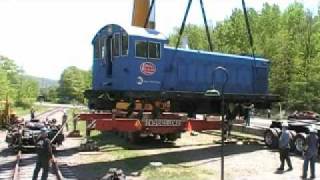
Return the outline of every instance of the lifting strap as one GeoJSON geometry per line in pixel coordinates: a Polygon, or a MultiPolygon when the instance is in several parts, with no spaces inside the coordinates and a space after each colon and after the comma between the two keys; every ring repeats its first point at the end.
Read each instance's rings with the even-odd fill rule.
{"type": "Polygon", "coordinates": [[[204,7],[203,0],[200,0],[200,2],[202,13],[205,26],[206,30],[207,37],[210,51],[213,51],[213,48],[211,40],[208,26],[206,16],[204,7]]]}
{"type": "Polygon", "coordinates": [[[256,73],[255,71],[256,67],[256,62],[255,51],[254,47],[252,34],[249,21],[248,15],[245,3],[245,0],[242,0],[242,5],[244,13],[245,20],[246,24],[246,27],[248,35],[249,42],[251,47],[251,51],[253,59],[252,72],[252,89],[254,93],[255,90],[254,84],[256,73]]]}
{"type": "Polygon", "coordinates": [[[186,20],[192,3],[192,0],[189,0],[187,8],[183,19],[179,33],[178,40],[176,44],[175,49],[177,49],[180,43],[180,41],[182,34],[184,30],[186,20]]]}
{"type": "MultiPolygon", "coordinates": [[[[213,51],[213,48],[210,35],[208,26],[207,22],[206,15],[204,7],[203,0],[200,0],[200,2],[202,13],[203,18],[206,30],[206,33],[208,41],[210,51],[213,51]]],[[[192,3],[192,0],[189,0],[187,8],[183,19],[181,27],[179,33],[178,40],[176,44],[175,49],[177,49],[180,43],[181,37],[183,33],[184,30],[187,17],[192,3]]]]}
{"type": "Polygon", "coordinates": [[[155,0],[152,0],[151,5],[149,8],[147,17],[146,18],[144,25],[144,28],[148,28],[147,27],[149,23],[149,20],[152,10],[154,6],[155,0]]]}

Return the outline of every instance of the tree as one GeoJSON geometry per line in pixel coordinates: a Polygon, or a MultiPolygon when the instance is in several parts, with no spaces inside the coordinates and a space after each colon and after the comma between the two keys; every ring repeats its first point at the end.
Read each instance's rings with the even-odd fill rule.
{"type": "MultiPolygon", "coordinates": [[[[269,81],[270,93],[279,94],[284,101],[285,105],[288,109],[316,109],[320,110],[320,85],[320,76],[319,72],[320,68],[320,7],[317,15],[313,15],[309,10],[305,10],[303,4],[295,2],[290,4],[282,13],[278,5],[272,5],[265,3],[261,11],[257,12],[250,8],[248,12],[253,35],[254,47],[257,55],[267,58],[271,61],[269,75],[269,81]]],[[[241,9],[234,9],[230,17],[217,24],[212,30],[215,51],[234,54],[251,54],[243,13],[241,9]]],[[[185,34],[189,36],[190,48],[207,50],[204,26],[188,25],[185,34]]],[[[178,34],[178,30],[174,34],[170,35],[170,44],[175,44],[178,34]]]]}
{"type": "Polygon", "coordinates": [[[0,56],[0,81],[1,85],[0,94],[0,100],[3,99],[8,94],[9,98],[14,101],[14,104],[18,106],[29,107],[31,106],[36,99],[39,90],[38,83],[35,81],[29,78],[25,75],[23,74],[23,70],[17,65],[16,65],[14,61],[6,57],[2,56],[0,56]]]}
{"type": "Polygon", "coordinates": [[[63,71],[59,83],[58,93],[60,98],[70,102],[71,100],[75,100],[79,102],[84,103],[84,91],[90,88],[91,86],[91,75],[90,71],[86,71],[79,69],[76,66],[72,66],[67,68],[63,71]]]}

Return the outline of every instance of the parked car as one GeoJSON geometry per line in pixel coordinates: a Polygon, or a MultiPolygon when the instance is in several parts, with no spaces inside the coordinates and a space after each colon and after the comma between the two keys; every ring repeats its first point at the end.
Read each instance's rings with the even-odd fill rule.
{"type": "Polygon", "coordinates": [[[302,111],[300,112],[296,111],[294,112],[288,116],[288,119],[305,119],[316,120],[320,120],[320,115],[318,113],[311,111],[302,111]]]}

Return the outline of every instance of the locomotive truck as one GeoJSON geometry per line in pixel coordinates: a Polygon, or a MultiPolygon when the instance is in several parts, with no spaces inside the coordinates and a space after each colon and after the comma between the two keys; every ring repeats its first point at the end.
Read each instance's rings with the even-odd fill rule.
{"type": "MultiPolygon", "coordinates": [[[[139,24],[135,24],[134,15],[132,26],[127,26],[116,24],[109,24],[103,27],[97,32],[92,41],[93,47],[92,89],[85,91],[85,97],[89,100],[89,109],[108,112],[104,113],[88,113],[80,115],[80,119],[87,120],[96,125],[96,129],[103,130],[111,130],[128,132],[130,137],[143,134],[159,134],[166,139],[176,139],[183,130],[197,130],[216,129],[220,127],[220,113],[222,96],[205,96],[205,92],[212,89],[216,89],[220,92],[225,84],[223,95],[228,112],[241,109],[228,107],[240,107],[254,104],[255,108],[268,108],[273,101],[278,101],[278,96],[269,94],[268,87],[269,60],[263,58],[202,51],[170,47],[167,38],[160,32],[154,29],[143,27],[139,24]],[[228,79],[227,83],[225,72],[217,71],[217,66],[227,69],[228,79]],[[196,118],[196,114],[203,114],[201,120],[196,118]],[[217,116],[207,116],[212,113],[217,116]]],[[[138,9],[148,11],[149,2],[144,0],[145,4],[135,0],[134,10],[138,9]],[[139,6],[146,6],[140,9],[139,6]]],[[[150,14],[150,12],[139,13],[139,14],[150,14]]],[[[149,18],[142,16],[144,20],[149,18]]],[[[134,11],[135,16],[138,12],[134,11]]]]}

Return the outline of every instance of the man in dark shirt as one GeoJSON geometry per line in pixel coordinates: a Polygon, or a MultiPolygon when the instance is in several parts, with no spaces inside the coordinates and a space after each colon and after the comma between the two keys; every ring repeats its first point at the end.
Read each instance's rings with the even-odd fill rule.
{"type": "Polygon", "coordinates": [[[314,127],[310,127],[310,133],[307,138],[306,141],[306,148],[305,146],[306,151],[304,152],[304,156],[303,173],[302,178],[306,178],[307,176],[308,167],[309,161],[310,163],[311,179],[314,179],[315,177],[315,163],[317,160],[318,151],[319,147],[319,138],[317,135],[317,129],[313,126],[314,127]]]}
{"type": "Polygon", "coordinates": [[[41,133],[39,139],[37,143],[37,159],[36,166],[34,170],[33,176],[33,180],[37,180],[38,174],[41,168],[43,169],[42,174],[41,180],[47,180],[48,176],[49,164],[51,162],[52,156],[52,149],[50,140],[48,139],[47,130],[46,128],[42,128],[41,131],[41,133]]]}

